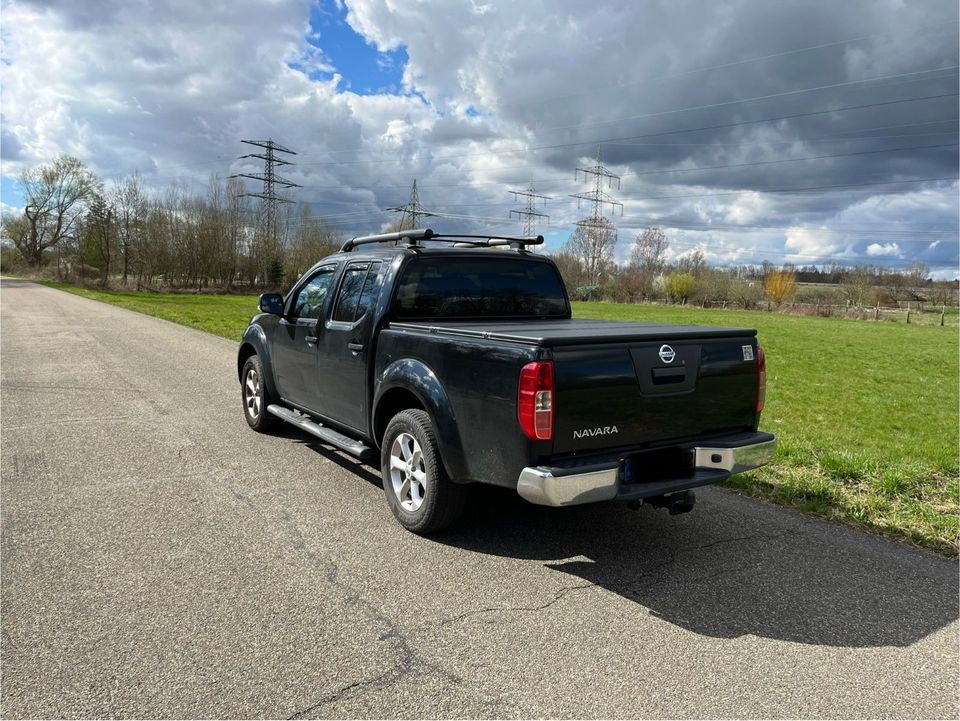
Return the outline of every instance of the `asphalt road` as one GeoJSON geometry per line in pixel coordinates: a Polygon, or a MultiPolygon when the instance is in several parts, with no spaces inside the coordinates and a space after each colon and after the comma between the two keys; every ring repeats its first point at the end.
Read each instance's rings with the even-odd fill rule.
{"type": "Polygon", "coordinates": [[[26,282],[5,280],[0,289],[0,431],[2,435],[2,716],[7,717],[958,717],[958,567],[952,561],[715,489],[702,490],[696,510],[684,516],[611,504],[558,510],[530,506],[506,491],[477,492],[466,520],[454,531],[429,540],[406,533],[392,520],[374,472],[292,430],[273,437],[250,432],[242,418],[233,342],[26,282]]]}

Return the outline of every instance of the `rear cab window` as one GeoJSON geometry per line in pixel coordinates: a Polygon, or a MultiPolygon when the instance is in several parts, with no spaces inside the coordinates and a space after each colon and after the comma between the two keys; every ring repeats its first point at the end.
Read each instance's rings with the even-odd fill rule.
{"type": "Polygon", "coordinates": [[[515,318],[570,318],[570,308],[561,278],[552,264],[529,258],[483,257],[436,257],[424,256],[412,259],[403,270],[394,304],[393,318],[408,320],[515,318]]]}
{"type": "Polygon", "coordinates": [[[378,261],[350,263],[345,270],[336,304],[331,319],[334,322],[352,324],[362,319],[373,307],[379,294],[380,285],[377,281],[381,263],[378,261]]]}

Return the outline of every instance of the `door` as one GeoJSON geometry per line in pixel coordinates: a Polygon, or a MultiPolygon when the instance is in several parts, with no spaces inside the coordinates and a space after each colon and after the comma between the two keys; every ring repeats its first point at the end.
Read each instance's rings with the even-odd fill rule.
{"type": "Polygon", "coordinates": [[[326,304],[328,293],[335,275],[336,265],[329,265],[321,268],[294,289],[283,317],[277,323],[272,344],[274,373],[280,394],[283,399],[319,412],[320,390],[317,385],[318,325],[326,304]]]}
{"type": "Polygon", "coordinates": [[[350,263],[345,270],[330,318],[326,324],[319,341],[321,348],[318,358],[319,385],[323,390],[323,412],[332,419],[363,432],[367,430],[368,382],[367,370],[372,348],[373,320],[382,282],[380,261],[350,263]]]}

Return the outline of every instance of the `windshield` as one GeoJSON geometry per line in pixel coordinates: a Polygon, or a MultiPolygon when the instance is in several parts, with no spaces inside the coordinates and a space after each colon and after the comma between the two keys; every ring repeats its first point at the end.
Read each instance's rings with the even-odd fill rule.
{"type": "Polygon", "coordinates": [[[400,281],[394,311],[395,318],[406,319],[537,317],[570,317],[569,308],[560,276],[552,264],[521,258],[494,257],[483,258],[459,256],[443,258],[427,257],[415,259],[408,264],[400,281]]]}

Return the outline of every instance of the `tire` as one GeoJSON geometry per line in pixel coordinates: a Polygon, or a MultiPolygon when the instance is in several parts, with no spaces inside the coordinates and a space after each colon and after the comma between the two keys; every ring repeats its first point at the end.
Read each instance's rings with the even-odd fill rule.
{"type": "Polygon", "coordinates": [[[396,414],[388,424],[381,446],[381,467],[384,492],[391,511],[402,526],[413,533],[424,535],[446,528],[458,519],[465,506],[467,487],[454,482],[448,477],[439,453],[432,421],[427,413],[418,409],[408,409],[396,414]]]}
{"type": "Polygon", "coordinates": [[[241,376],[241,397],[245,419],[250,427],[257,432],[265,433],[276,427],[279,419],[267,412],[267,406],[274,402],[264,381],[264,371],[258,355],[254,354],[244,364],[241,376]]]}

